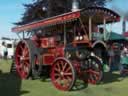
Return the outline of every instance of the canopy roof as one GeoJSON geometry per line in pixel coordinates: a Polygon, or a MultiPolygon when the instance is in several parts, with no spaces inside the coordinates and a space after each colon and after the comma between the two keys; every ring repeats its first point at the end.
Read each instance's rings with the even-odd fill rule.
{"type": "Polygon", "coordinates": [[[82,19],[88,22],[89,17],[92,17],[92,22],[98,25],[99,24],[103,24],[104,18],[106,21],[106,23],[117,22],[120,20],[120,16],[115,12],[109,9],[102,7],[91,7],[87,8],[82,11],[81,12],[81,16],[84,18],[82,19]]]}
{"type": "Polygon", "coordinates": [[[107,9],[108,8],[96,7],[91,7],[89,8],[88,8],[80,10],[73,12],[71,12],[60,15],[49,18],[44,19],[39,21],[34,22],[20,26],[15,26],[17,27],[12,28],[12,32],[17,32],[28,31],[39,28],[49,26],[58,24],[62,23],[69,22],[76,19],[81,17],[84,20],[88,22],[88,20],[90,16],[94,18],[93,20],[96,24],[100,24],[103,23],[103,18],[106,18],[106,23],[119,21],[120,16],[116,13],[111,10],[107,9]]]}
{"type": "Polygon", "coordinates": [[[126,40],[126,39],[123,35],[113,32],[108,33],[108,37],[107,35],[108,39],[109,40],[126,40]]]}

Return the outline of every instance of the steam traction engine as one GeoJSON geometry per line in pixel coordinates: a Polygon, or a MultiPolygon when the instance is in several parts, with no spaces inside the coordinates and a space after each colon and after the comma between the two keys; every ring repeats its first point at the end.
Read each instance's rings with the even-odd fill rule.
{"type": "MultiPolygon", "coordinates": [[[[21,31],[23,34],[23,38],[17,45],[15,53],[15,57],[16,69],[19,75],[22,79],[26,79],[31,76],[32,77],[40,76],[40,74],[48,74],[51,78],[51,80],[53,84],[57,89],[62,90],[71,90],[76,81],[76,79],[80,79],[84,81],[86,83],[90,83],[95,84],[101,80],[102,76],[102,63],[100,58],[94,54],[93,45],[94,41],[92,38],[92,26],[91,22],[92,18],[92,15],[97,16],[97,20],[99,14],[92,12],[96,9],[97,11],[102,13],[103,11],[107,12],[108,10],[104,8],[91,8],[89,9],[80,10],[72,12],[71,12],[57,16],[31,23],[25,25],[19,26],[12,28],[12,31],[15,32],[20,35],[21,31]]],[[[110,22],[113,17],[112,17],[108,19],[110,22]]],[[[119,17],[115,15],[115,17],[113,18],[115,18],[119,17]]],[[[96,23],[102,23],[97,21],[96,23]]]]}

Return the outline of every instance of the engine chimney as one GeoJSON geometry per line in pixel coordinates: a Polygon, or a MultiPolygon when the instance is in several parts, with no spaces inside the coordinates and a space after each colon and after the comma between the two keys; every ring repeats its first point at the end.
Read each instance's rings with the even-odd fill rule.
{"type": "Polygon", "coordinates": [[[122,31],[123,35],[125,31],[126,33],[126,21],[124,17],[122,25],[122,29],[123,33],[122,31]]]}
{"type": "Polygon", "coordinates": [[[79,9],[79,4],[78,0],[72,0],[72,9],[70,10],[74,11],[78,11],[79,9]]]}

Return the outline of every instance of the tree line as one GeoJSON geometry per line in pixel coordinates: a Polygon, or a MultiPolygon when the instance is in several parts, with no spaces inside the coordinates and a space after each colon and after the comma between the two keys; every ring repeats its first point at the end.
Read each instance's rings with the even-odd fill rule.
{"type": "MultiPolygon", "coordinates": [[[[23,4],[23,5],[25,9],[25,11],[22,16],[21,20],[13,24],[19,25],[22,25],[28,23],[38,20],[39,20],[53,16],[55,16],[63,13],[70,12],[72,8],[72,4],[73,0],[32,0],[32,2],[28,4],[23,4]]],[[[94,6],[99,6],[101,7],[105,6],[106,2],[113,1],[111,0],[77,0],[79,3],[79,7],[80,9],[94,6]]]]}

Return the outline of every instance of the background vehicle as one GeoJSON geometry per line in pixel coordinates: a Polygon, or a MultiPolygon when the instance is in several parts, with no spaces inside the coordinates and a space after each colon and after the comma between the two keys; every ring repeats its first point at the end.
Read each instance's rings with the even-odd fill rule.
{"type": "Polygon", "coordinates": [[[4,51],[2,43],[5,42],[5,43],[7,47],[8,54],[8,58],[12,58],[14,55],[14,40],[2,40],[1,38],[0,43],[0,53],[2,58],[4,56],[3,51],[4,51]]]}
{"type": "Polygon", "coordinates": [[[103,42],[106,40],[106,32],[105,27],[106,23],[115,22],[119,20],[119,15],[112,11],[108,9],[99,7],[92,7],[85,9],[67,13],[57,16],[42,20],[21,26],[13,27],[12,31],[17,33],[18,34],[22,32],[23,34],[23,40],[22,40],[17,44],[15,57],[16,69],[19,75],[22,79],[26,79],[30,76],[34,77],[41,74],[47,74],[51,76],[51,79],[53,84],[57,89],[62,90],[71,90],[73,86],[75,83],[76,79],[80,79],[87,83],[95,84],[101,80],[102,76],[102,71],[103,73],[102,66],[100,56],[102,52],[106,50],[106,43],[103,42]],[[94,38],[93,33],[94,33],[93,29],[97,28],[98,29],[100,25],[104,25],[104,28],[102,28],[103,37],[99,40],[100,37],[94,38]]]}

